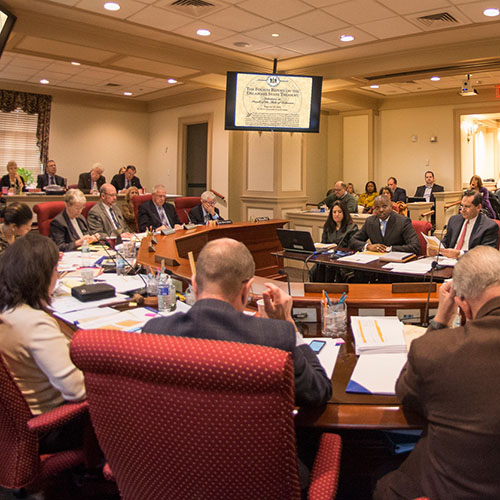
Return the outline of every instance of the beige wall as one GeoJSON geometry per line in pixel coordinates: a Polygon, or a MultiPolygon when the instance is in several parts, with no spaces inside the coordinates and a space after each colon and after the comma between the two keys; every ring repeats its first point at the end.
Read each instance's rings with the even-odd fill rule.
{"type": "Polygon", "coordinates": [[[146,112],[125,111],[101,108],[59,100],[55,97],[52,104],[49,152],[49,157],[56,161],[58,174],[68,179],[68,184],[77,183],[79,173],[90,170],[91,165],[96,162],[102,163],[105,169],[105,176],[109,181],[122,165],[133,164],[138,168],[138,175],[143,183],[147,178],[148,138],[149,134],[148,117],[146,112]]]}

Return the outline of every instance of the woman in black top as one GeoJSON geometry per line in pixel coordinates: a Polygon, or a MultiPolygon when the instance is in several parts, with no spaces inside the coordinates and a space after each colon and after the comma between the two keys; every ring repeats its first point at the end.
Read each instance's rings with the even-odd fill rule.
{"type": "Polygon", "coordinates": [[[25,189],[25,185],[23,180],[21,176],[17,172],[17,162],[10,160],[7,165],[7,169],[8,173],[1,178],[0,185],[1,188],[7,187],[9,192],[15,193],[19,193],[25,189]]]}
{"type": "MultiPolygon", "coordinates": [[[[338,247],[348,247],[351,238],[357,230],[357,226],[353,222],[350,214],[342,201],[337,200],[333,204],[330,210],[327,220],[323,226],[322,243],[337,244],[338,247]]],[[[310,272],[310,281],[323,282],[344,281],[345,275],[332,266],[320,265],[315,265],[310,272]]]]}

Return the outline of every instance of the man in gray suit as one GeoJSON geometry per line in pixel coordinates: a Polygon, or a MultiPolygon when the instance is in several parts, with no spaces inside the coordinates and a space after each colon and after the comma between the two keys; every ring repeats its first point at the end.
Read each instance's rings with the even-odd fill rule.
{"type": "Polygon", "coordinates": [[[466,253],[454,268],[453,281],[440,286],[438,310],[426,333],[412,342],[407,361],[396,384],[396,394],[408,419],[415,422],[415,415],[424,421],[424,431],[415,448],[399,469],[387,475],[378,482],[374,497],[377,500],[392,500],[406,498],[428,497],[432,499],[468,499],[497,500],[500,495],[500,405],[496,397],[500,391],[500,254],[495,248],[480,246],[466,253]],[[457,313],[457,305],[464,312],[467,319],[465,326],[449,328],[457,313]]]}
{"type": "Polygon", "coordinates": [[[370,216],[360,230],[355,233],[350,240],[349,247],[355,250],[367,250],[377,252],[393,251],[414,253],[418,255],[420,251],[420,247],[418,237],[413,227],[410,219],[393,211],[390,199],[386,195],[382,195],[375,198],[374,205],[374,215],[370,216]],[[370,243],[366,242],[370,239],[370,243]]]}
{"type": "Polygon", "coordinates": [[[100,189],[100,201],[90,209],[87,218],[89,229],[92,234],[97,233],[110,236],[123,233],[125,226],[125,222],[120,209],[116,203],[116,199],[117,195],[115,187],[108,183],[104,183],[100,189]]]}

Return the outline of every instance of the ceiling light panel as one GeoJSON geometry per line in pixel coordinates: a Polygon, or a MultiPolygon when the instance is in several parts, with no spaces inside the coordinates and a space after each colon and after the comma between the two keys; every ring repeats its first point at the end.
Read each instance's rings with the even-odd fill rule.
{"type": "Polygon", "coordinates": [[[350,27],[347,29],[341,29],[322,34],[316,36],[319,38],[336,46],[343,47],[355,45],[372,41],[377,39],[369,34],[356,28],[350,27]],[[354,40],[350,42],[346,43],[340,41],[340,36],[347,32],[354,37],[354,40]]]}
{"type": "Polygon", "coordinates": [[[246,34],[251,37],[260,40],[264,42],[268,42],[274,45],[290,42],[304,38],[305,34],[282,24],[274,23],[258,29],[248,31],[246,34]],[[270,35],[274,33],[279,33],[279,38],[274,38],[270,35]]]}
{"type": "Polygon", "coordinates": [[[226,38],[235,34],[235,32],[227,29],[223,28],[207,23],[203,21],[194,21],[180,28],[173,30],[173,32],[182,35],[199,40],[203,40],[207,39],[210,43],[226,38]],[[196,33],[200,29],[208,29],[211,33],[209,37],[201,37],[196,33]]]}
{"type": "Polygon", "coordinates": [[[313,9],[314,8],[299,0],[286,0],[286,2],[275,0],[245,0],[237,5],[238,7],[252,13],[262,13],[263,16],[273,21],[278,21],[285,19],[304,13],[313,9]]]}

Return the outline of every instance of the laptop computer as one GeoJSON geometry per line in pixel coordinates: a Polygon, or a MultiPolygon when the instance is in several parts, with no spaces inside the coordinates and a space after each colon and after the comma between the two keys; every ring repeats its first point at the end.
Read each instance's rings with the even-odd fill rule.
{"type": "Polygon", "coordinates": [[[426,201],[425,197],[408,197],[408,203],[421,202],[426,202],[426,201]]]}
{"type": "Polygon", "coordinates": [[[284,229],[276,229],[278,237],[284,250],[306,253],[314,253],[316,250],[311,234],[307,231],[292,230],[284,229]]]}

